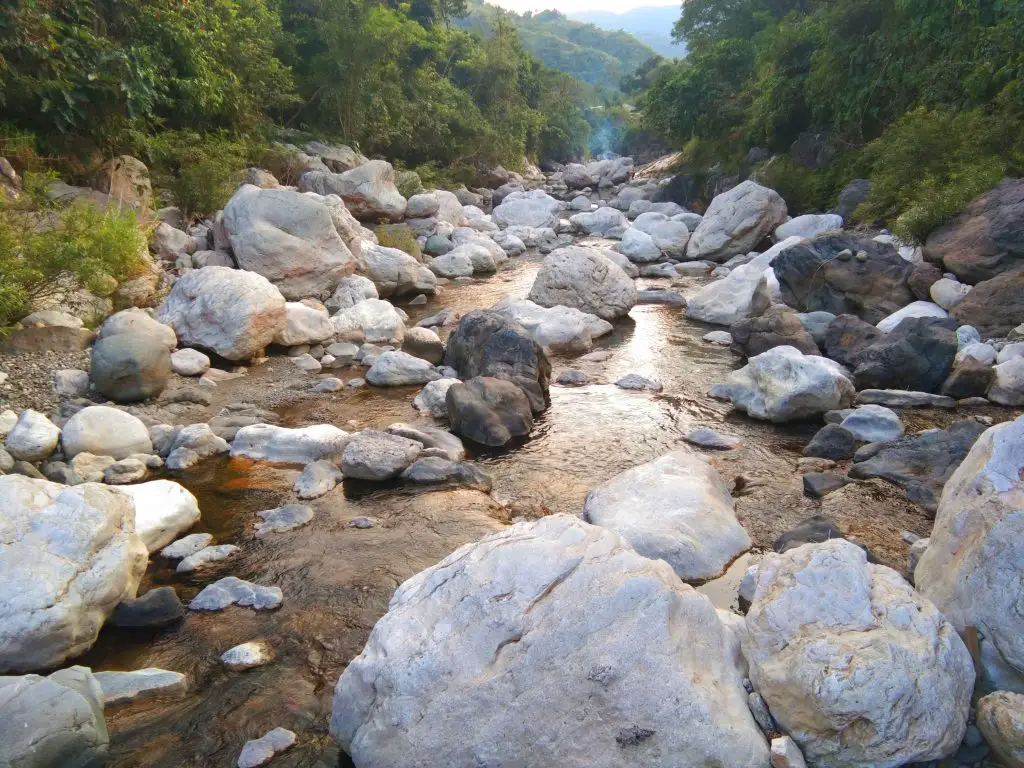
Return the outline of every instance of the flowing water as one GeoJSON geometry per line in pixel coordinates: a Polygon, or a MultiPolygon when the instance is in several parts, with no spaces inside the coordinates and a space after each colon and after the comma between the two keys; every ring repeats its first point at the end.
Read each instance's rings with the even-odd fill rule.
{"type": "MultiPolygon", "coordinates": [[[[898,533],[905,528],[925,536],[932,523],[896,489],[874,482],[849,486],[817,502],[804,497],[794,463],[818,424],[770,425],[730,413],[729,405],[707,398],[706,391],[740,363],[730,351],[700,341],[709,328],[683,319],[681,310],[654,305],[638,307],[595,347],[611,353],[602,363],[553,358],[553,374],[570,367],[586,370],[593,383],[576,389],[552,386],[550,407],[540,416],[529,439],[509,449],[471,456],[495,479],[492,497],[470,490],[423,492],[347,483],[311,504],[316,514],[310,525],[260,539],[252,535],[256,512],[292,500],[291,487],[300,470],[224,458],[209,461],[177,478],[199,498],[203,516],[197,530],[213,532],[218,542],[239,544],[243,553],[211,569],[183,577],[155,557],[139,593],[157,585],[172,584],[186,603],[205,585],[227,574],[283,589],[284,605],[275,612],[260,612],[232,607],[220,613],[190,613],[181,625],[162,631],[104,629],[97,646],[80,662],[101,670],[159,667],[187,673],[191,690],[184,699],[152,701],[108,712],[113,766],[233,766],[244,742],[280,725],[298,733],[298,745],[274,760],[274,766],[349,766],[327,733],[333,687],[345,664],[359,652],[398,583],[463,545],[501,527],[522,510],[579,514],[588,490],[625,469],[687,445],[682,438],[693,428],[706,425],[744,441],[739,450],[709,455],[736,496],[737,515],[755,541],[755,553],[741,557],[722,578],[699,588],[721,608],[730,608],[745,567],[783,531],[813,514],[826,514],[873,549],[881,561],[902,570],[906,552],[898,533]],[[276,656],[272,664],[242,673],[228,672],[219,662],[220,654],[237,643],[265,639],[276,656]],[[624,391],[614,386],[616,378],[635,372],[663,383],[663,394],[624,391]],[[358,530],[347,524],[359,515],[375,518],[376,527],[358,530]]],[[[330,422],[349,430],[386,426],[397,421],[427,423],[411,408],[415,387],[383,391],[370,388],[309,396],[310,377],[298,378],[289,361],[278,358],[218,388],[218,397],[273,402],[284,426],[330,422]]],[[[511,259],[497,276],[449,287],[423,307],[406,307],[413,322],[446,306],[462,312],[492,305],[507,294],[526,297],[540,258],[511,259]]],[[[908,432],[950,416],[920,411],[909,416],[908,432]]],[[[682,293],[693,292],[702,281],[680,281],[682,293]]],[[[361,375],[356,368],[341,378],[361,375]]]]}

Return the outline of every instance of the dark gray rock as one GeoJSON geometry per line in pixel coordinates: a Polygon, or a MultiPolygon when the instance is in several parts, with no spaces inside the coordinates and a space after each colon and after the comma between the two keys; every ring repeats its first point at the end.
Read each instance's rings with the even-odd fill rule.
{"type": "Polygon", "coordinates": [[[908,284],[915,298],[924,301],[931,301],[930,289],[932,285],[943,277],[943,271],[934,265],[927,262],[922,262],[914,265],[908,279],[908,284]]]}
{"type": "Polygon", "coordinates": [[[805,354],[816,355],[821,354],[813,338],[795,311],[786,307],[772,306],[759,316],[742,320],[730,327],[734,350],[748,357],[753,357],[774,347],[786,345],[794,347],[805,354]]]}
{"type": "Polygon", "coordinates": [[[523,327],[501,314],[488,310],[476,310],[462,317],[457,327],[449,336],[443,363],[455,369],[463,380],[484,377],[507,380],[517,385],[524,393],[534,414],[541,411],[547,406],[551,367],[543,350],[523,327]]]}
{"type": "Polygon", "coordinates": [[[1006,337],[1015,328],[1024,322],[1024,261],[1021,261],[1021,271],[1005,273],[983,282],[978,283],[950,313],[950,317],[955,318],[959,323],[974,326],[984,337],[1001,338],[1006,337]]]}
{"type": "Polygon", "coordinates": [[[454,384],[446,392],[446,403],[450,423],[453,432],[465,438],[484,445],[495,447],[503,446],[515,438],[529,434],[533,424],[533,415],[530,403],[522,389],[509,381],[491,377],[476,377],[462,384],[454,384]]]}
{"type": "Polygon", "coordinates": [[[583,371],[572,369],[561,372],[556,379],[556,383],[563,386],[582,386],[588,382],[588,377],[583,371]]]}
{"type": "Polygon", "coordinates": [[[184,608],[173,587],[165,586],[153,589],[138,598],[122,601],[114,610],[108,621],[113,626],[125,628],[143,628],[162,627],[184,619],[184,608]]]}
{"type": "Polygon", "coordinates": [[[958,347],[954,321],[934,318],[908,318],[891,331],[860,350],[852,359],[855,384],[858,389],[901,389],[926,392],[936,392],[950,372],[958,347]]]}
{"type": "Polygon", "coordinates": [[[423,485],[472,488],[488,493],[492,490],[492,479],[476,466],[465,462],[455,462],[439,457],[420,458],[402,472],[400,479],[408,483],[423,485]]]}
{"type": "Polygon", "coordinates": [[[973,397],[984,397],[995,376],[995,372],[992,366],[982,363],[968,356],[960,365],[956,366],[942,385],[939,394],[958,399],[973,397]]]}
{"type": "MultiPolygon", "coordinates": [[[[821,543],[834,539],[843,539],[850,540],[842,530],[830,520],[822,516],[813,516],[803,521],[776,539],[772,546],[774,552],[783,553],[808,543],[821,543]]],[[[867,554],[869,562],[877,562],[871,552],[862,544],[851,540],[855,544],[863,549],[867,554]]]]}
{"type": "Polygon", "coordinates": [[[870,181],[866,179],[854,179],[844,187],[839,196],[837,211],[846,221],[851,216],[858,206],[870,196],[872,186],[870,181]]]}
{"type": "Polygon", "coordinates": [[[884,334],[874,326],[853,315],[839,315],[828,326],[825,333],[823,346],[826,356],[851,369],[859,353],[884,334]]]}
{"type": "Polygon", "coordinates": [[[828,167],[836,157],[836,148],[835,143],[831,135],[827,133],[802,132],[790,147],[790,156],[794,164],[801,167],[818,169],[828,167]]]}
{"type": "Polygon", "coordinates": [[[148,334],[122,333],[100,339],[93,347],[90,375],[95,389],[104,396],[116,402],[136,402],[158,396],[165,388],[171,373],[170,355],[166,345],[162,340],[148,334]]]}
{"type": "Polygon", "coordinates": [[[808,242],[786,249],[774,259],[772,266],[779,282],[783,303],[804,312],[826,311],[837,315],[854,314],[872,325],[915,300],[907,282],[913,265],[901,257],[891,245],[844,232],[822,234],[808,242]]]}
{"type": "Polygon", "coordinates": [[[856,450],[858,442],[855,436],[849,431],[837,424],[826,424],[822,429],[818,431],[803,451],[803,455],[807,457],[823,458],[838,461],[852,458],[856,450]]]}
{"type": "Polygon", "coordinates": [[[844,476],[831,472],[815,472],[802,475],[804,493],[813,498],[821,498],[834,491],[846,485],[848,481],[844,476]]]}
{"type": "Polygon", "coordinates": [[[918,435],[908,436],[886,443],[869,445],[855,456],[855,463],[849,470],[849,477],[856,479],[881,478],[902,487],[910,500],[931,512],[935,512],[945,483],[963,460],[977,439],[987,427],[973,420],[956,421],[946,430],[934,429],[918,435]]]}

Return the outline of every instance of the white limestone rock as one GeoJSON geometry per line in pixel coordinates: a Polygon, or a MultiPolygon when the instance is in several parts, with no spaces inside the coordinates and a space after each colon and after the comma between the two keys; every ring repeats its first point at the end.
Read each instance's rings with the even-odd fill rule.
{"type": "Polygon", "coordinates": [[[152,454],[153,450],[148,428],[139,418],[120,409],[106,406],[88,406],[74,414],[66,423],[61,435],[61,442],[65,456],[70,459],[83,452],[101,456],[109,456],[116,460],[126,459],[134,454],[152,454]]]}
{"type": "Polygon", "coordinates": [[[523,327],[540,346],[554,354],[578,354],[590,351],[595,339],[612,332],[612,325],[596,315],[584,312],[577,309],[563,306],[543,307],[529,300],[516,301],[511,297],[506,297],[491,309],[506,316],[523,327]]]}
{"type": "Polygon", "coordinates": [[[557,249],[547,256],[538,272],[528,297],[532,301],[544,307],[565,306],[596,315],[602,319],[610,321],[628,314],[637,301],[637,290],[632,280],[614,263],[596,249],[576,246],[557,249]]]}
{"type": "Polygon", "coordinates": [[[16,422],[6,436],[5,447],[13,458],[30,462],[38,462],[48,457],[56,448],[62,432],[43,414],[29,408],[20,414],[16,422]]]}
{"type": "Polygon", "coordinates": [[[192,493],[178,483],[163,478],[140,484],[120,486],[117,491],[129,497],[135,509],[135,529],[149,553],[161,550],[198,522],[201,515],[197,499],[192,493]]]}
{"type": "Polygon", "coordinates": [[[347,309],[339,311],[330,321],[333,327],[333,333],[343,340],[359,343],[367,342],[377,344],[400,344],[404,338],[405,326],[403,317],[393,305],[386,300],[376,299],[367,299],[347,309]]]}
{"type": "Polygon", "coordinates": [[[726,261],[734,255],[747,253],[752,250],[769,234],[785,221],[787,214],[786,202],[774,191],[748,180],[714,198],[689,240],[687,247],[687,257],[691,260],[707,260],[719,263],[726,261]]]}
{"type": "Polygon", "coordinates": [[[315,345],[332,338],[337,333],[330,316],[326,311],[312,307],[300,302],[286,302],[286,320],[284,328],[275,336],[273,343],[284,346],[315,345]]]}
{"type": "Polygon", "coordinates": [[[934,303],[925,301],[915,301],[884,318],[875,325],[878,329],[888,333],[893,330],[904,320],[909,318],[930,317],[942,319],[947,317],[946,310],[934,303]]]}
{"type": "Polygon", "coordinates": [[[339,460],[349,439],[348,433],[332,425],[326,424],[315,425],[299,428],[289,428],[264,424],[258,424],[240,428],[231,445],[231,456],[242,456],[252,459],[278,463],[307,464],[321,459],[339,460]]]}
{"type": "Polygon", "coordinates": [[[793,236],[797,236],[806,239],[811,239],[826,232],[843,229],[843,217],[837,214],[806,214],[793,218],[777,227],[773,234],[776,241],[781,241],[793,236]]]}

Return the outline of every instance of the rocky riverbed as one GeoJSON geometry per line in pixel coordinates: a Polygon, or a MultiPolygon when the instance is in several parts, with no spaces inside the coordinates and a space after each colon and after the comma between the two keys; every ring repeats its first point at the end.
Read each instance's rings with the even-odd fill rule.
{"type": "Polygon", "coordinates": [[[80,664],[47,678],[9,678],[28,691],[5,700],[30,726],[42,684],[60,691],[94,727],[76,747],[118,766],[278,765],[282,766],[545,765],[905,765],[951,758],[957,766],[988,765],[1014,747],[1012,692],[973,708],[971,694],[1018,690],[1016,619],[1022,573],[1017,545],[961,543],[977,520],[1013,539],[1020,508],[1021,407],[938,394],[955,372],[980,360],[962,352],[972,344],[992,347],[989,370],[1015,358],[1010,331],[971,338],[937,306],[912,310],[909,324],[884,322],[912,303],[913,255],[866,234],[835,233],[842,221],[786,221],[786,205],[772,190],[746,188],[711,206],[705,227],[694,213],[653,210],[656,183],[625,181],[614,163],[546,178],[548,193],[508,190],[490,214],[445,192],[401,200],[429,255],[414,258],[381,246],[351,217],[391,216],[398,203],[379,174],[361,204],[318,195],[348,188],[330,172],[306,180],[312,194],[244,188],[225,212],[228,240],[204,231],[211,254],[232,252],[242,270],[196,264],[197,245],[164,230],[178,281],[155,317],[136,309],[107,321],[92,352],[5,354],[9,472],[40,473],[59,484],[8,478],[2,493],[14,515],[0,570],[25,588],[42,572],[29,558],[50,557],[72,503],[118,527],[114,538],[91,533],[82,563],[108,569],[102,596],[71,582],[89,604],[92,629],[70,608],[73,641],[27,617],[16,600],[1,601],[4,670],[17,675],[80,664]],[[807,277],[827,254],[871,279],[832,274],[826,291],[807,277]],[[304,223],[297,252],[283,240],[285,206],[304,223]],[[949,554],[966,546],[973,560],[960,579],[949,554]],[[47,519],[43,540],[24,533],[31,513],[47,519]],[[344,276],[351,258],[364,279],[344,276]],[[827,292],[830,311],[808,296],[827,292]]]}

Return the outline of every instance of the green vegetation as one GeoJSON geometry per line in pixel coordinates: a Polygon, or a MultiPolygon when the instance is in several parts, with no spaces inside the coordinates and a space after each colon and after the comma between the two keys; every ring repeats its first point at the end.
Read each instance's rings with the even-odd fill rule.
{"type": "Polygon", "coordinates": [[[146,247],[146,236],[136,225],[134,213],[101,209],[86,200],[63,204],[50,202],[42,192],[43,183],[51,180],[28,174],[25,179],[25,191],[19,200],[11,201],[0,195],[0,326],[7,326],[27,314],[36,303],[85,287],[100,295],[108,295],[118,282],[138,274],[146,247]]]}
{"type": "Polygon", "coordinates": [[[1020,174],[1024,165],[1024,0],[687,0],[674,32],[691,51],[686,61],[660,65],[642,102],[645,125],[679,146],[694,140],[710,146],[732,172],[739,168],[748,147],[757,146],[784,153],[803,132],[826,133],[838,151],[836,162],[824,169],[797,168],[787,159],[777,159],[759,172],[762,178],[790,188],[787,198],[797,211],[833,206],[841,185],[858,174],[873,180],[873,197],[857,214],[864,220],[882,219],[902,234],[919,238],[1005,174],[1020,174]]]}
{"type": "Polygon", "coordinates": [[[596,88],[599,94],[605,98],[613,98],[621,78],[632,73],[656,54],[651,48],[626,32],[602,30],[592,24],[571,20],[559,12],[551,10],[538,13],[518,14],[475,0],[469,5],[468,15],[456,22],[461,26],[478,32],[486,38],[493,38],[500,22],[510,22],[518,32],[524,47],[547,66],[565,73],[596,88]]]}
{"type": "Polygon", "coordinates": [[[513,25],[498,19],[486,43],[476,34],[452,27],[453,18],[465,12],[464,0],[414,0],[406,5],[364,0],[13,0],[0,8],[0,112],[6,125],[0,133],[26,135],[64,173],[83,176],[104,158],[127,152],[146,159],[157,179],[173,191],[176,203],[190,212],[208,213],[223,203],[241,161],[272,160],[288,172],[294,165],[284,153],[266,151],[275,136],[300,134],[342,141],[411,169],[430,164],[456,176],[499,163],[517,170],[525,158],[566,158],[586,151],[588,126],[582,112],[588,96],[584,85],[544,65],[524,49],[513,25]]]}

